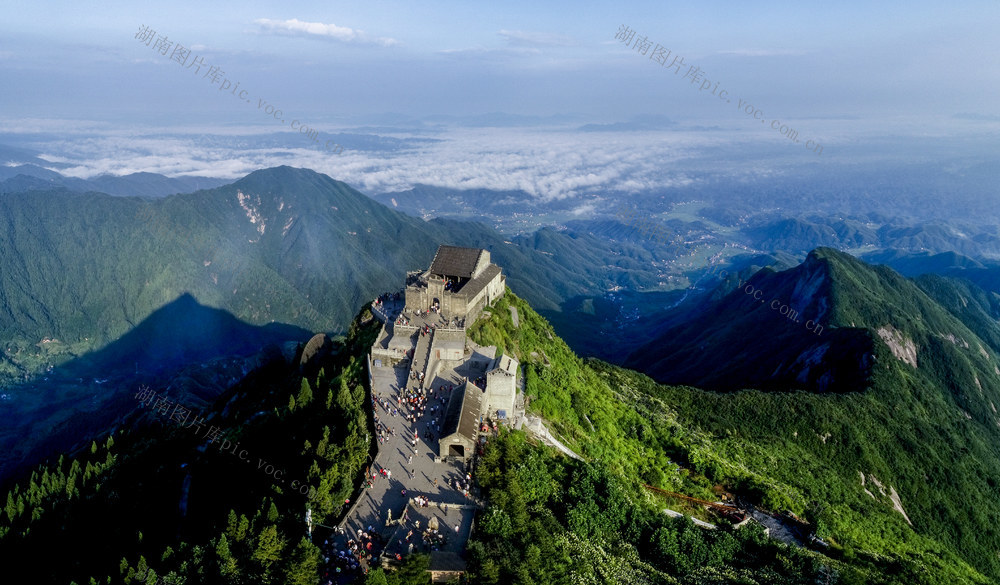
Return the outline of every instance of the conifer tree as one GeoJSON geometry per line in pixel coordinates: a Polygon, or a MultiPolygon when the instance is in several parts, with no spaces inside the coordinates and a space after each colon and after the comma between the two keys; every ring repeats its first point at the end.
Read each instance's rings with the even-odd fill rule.
{"type": "Polygon", "coordinates": [[[287,582],[291,585],[315,585],[319,571],[321,558],[320,550],[304,536],[297,546],[290,560],[286,574],[287,582]]]}
{"type": "Polygon", "coordinates": [[[239,575],[239,570],[237,565],[237,561],[232,555],[226,535],[224,534],[220,536],[216,549],[216,554],[218,562],[220,574],[230,582],[234,580],[239,575]]]}
{"type": "Polygon", "coordinates": [[[311,402],[313,395],[309,382],[306,378],[302,378],[300,386],[300,390],[297,399],[297,404],[304,406],[311,402]]]}
{"type": "Polygon", "coordinates": [[[260,568],[261,583],[269,583],[274,581],[275,564],[281,559],[281,555],[285,547],[285,541],[279,536],[275,525],[269,525],[259,534],[256,540],[256,546],[251,558],[257,563],[260,568]]]}

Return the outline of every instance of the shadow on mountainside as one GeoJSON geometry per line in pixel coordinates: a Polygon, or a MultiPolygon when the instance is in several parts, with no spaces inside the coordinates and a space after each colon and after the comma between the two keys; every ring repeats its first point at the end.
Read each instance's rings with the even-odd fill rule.
{"type": "Polygon", "coordinates": [[[132,395],[141,384],[164,392],[176,403],[192,408],[206,405],[255,367],[263,356],[280,352],[282,343],[307,341],[312,333],[296,326],[274,323],[259,327],[242,321],[226,311],[201,305],[192,295],[186,293],[157,310],[126,334],[102,348],[75,359],[42,376],[4,390],[10,399],[0,403],[0,420],[5,421],[0,431],[0,488],[17,475],[54,453],[69,451],[88,445],[93,438],[107,434],[138,406],[132,395]]]}

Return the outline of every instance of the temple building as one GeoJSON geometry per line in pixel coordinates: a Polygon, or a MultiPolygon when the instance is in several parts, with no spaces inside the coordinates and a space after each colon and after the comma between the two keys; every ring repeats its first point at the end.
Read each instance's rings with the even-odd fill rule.
{"type": "MultiPolygon", "coordinates": [[[[428,269],[407,273],[403,290],[382,294],[371,303],[371,317],[382,322],[380,331],[373,343],[367,361],[374,425],[381,407],[390,412],[381,424],[380,446],[373,464],[385,468],[403,454],[410,475],[406,490],[414,493],[404,509],[405,522],[382,501],[388,491],[373,495],[375,510],[387,509],[386,526],[398,526],[379,556],[384,567],[410,553],[421,541],[432,548],[428,570],[431,582],[450,582],[467,571],[462,553],[473,527],[476,503],[468,483],[469,463],[495,433],[524,421],[523,371],[514,354],[495,345],[480,345],[466,334],[477,318],[506,322],[508,308],[514,327],[518,325],[516,306],[490,310],[494,302],[506,294],[506,278],[487,250],[440,245],[428,269]],[[441,477],[448,483],[457,477],[464,483],[447,490],[437,484],[441,477]],[[396,437],[399,420],[405,420],[403,433],[396,437]],[[415,525],[418,537],[410,540],[415,525]]],[[[349,513],[351,527],[358,533],[371,522],[367,497],[362,510],[355,501],[349,513]]]]}
{"type": "Polygon", "coordinates": [[[483,411],[486,416],[498,420],[503,420],[513,415],[517,390],[517,374],[519,363],[514,357],[500,353],[486,369],[486,386],[483,411]]]}
{"type": "Polygon", "coordinates": [[[439,442],[439,457],[443,460],[449,458],[467,460],[475,456],[479,426],[484,415],[482,411],[483,399],[483,391],[473,383],[466,381],[460,388],[456,388],[457,395],[453,396],[446,413],[439,442]]]}
{"type": "Polygon", "coordinates": [[[446,320],[472,323],[482,309],[504,294],[506,277],[502,273],[500,267],[491,263],[490,252],[482,249],[440,245],[428,270],[407,273],[405,292],[405,308],[409,311],[426,311],[435,306],[446,320]]]}
{"type": "Polygon", "coordinates": [[[454,388],[441,414],[436,457],[438,461],[470,460],[475,455],[482,430],[515,419],[518,406],[518,359],[494,346],[478,346],[467,339],[466,328],[506,291],[506,279],[499,266],[492,263],[489,250],[440,245],[428,270],[408,272],[402,297],[404,303],[401,312],[387,319],[371,351],[371,366],[376,372],[385,367],[403,366],[408,370],[402,386],[412,392],[432,392],[446,385],[454,388]]]}

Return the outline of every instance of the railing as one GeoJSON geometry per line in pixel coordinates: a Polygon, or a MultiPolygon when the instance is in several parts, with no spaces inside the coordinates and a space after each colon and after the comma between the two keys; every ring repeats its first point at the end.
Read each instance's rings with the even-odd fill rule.
{"type": "Polygon", "coordinates": [[[466,327],[442,327],[432,327],[432,330],[440,332],[462,332],[466,331],[466,327]]]}

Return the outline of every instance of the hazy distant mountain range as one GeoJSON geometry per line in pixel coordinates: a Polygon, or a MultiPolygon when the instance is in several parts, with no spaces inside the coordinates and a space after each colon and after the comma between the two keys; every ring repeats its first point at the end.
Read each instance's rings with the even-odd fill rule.
{"type": "MultiPolygon", "coordinates": [[[[547,229],[512,242],[485,225],[449,220],[424,221],[387,208],[346,185],[311,171],[281,167],[256,172],[232,184],[198,192],[148,199],[55,189],[0,194],[0,383],[6,394],[6,407],[18,412],[19,424],[2,438],[6,446],[24,436],[19,449],[6,448],[0,467],[24,459],[45,433],[22,433],[25,427],[63,429],[75,409],[108,401],[143,376],[172,377],[194,362],[245,353],[282,339],[298,340],[308,331],[342,331],[358,307],[381,292],[399,290],[406,271],[427,266],[440,242],[490,248],[495,261],[509,271],[508,284],[546,311],[557,311],[562,300],[578,296],[595,296],[614,286],[634,286],[636,272],[653,282],[643,256],[625,260],[606,242],[547,229]],[[225,311],[230,323],[198,327],[215,310],[225,311]],[[33,398],[45,393],[58,397],[59,408],[33,398]],[[164,329],[164,324],[189,323],[180,329],[164,329]],[[236,331],[250,343],[233,343],[236,331]]],[[[220,391],[180,382],[203,400],[220,391]]]]}
{"type": "MultiPolygon", "coordinates": [[[[1000,571],[1000,562],[989,550],[1000,538],[995,508],[988,502],[1000,480],[1000,456],[995,447],[1000,440],[1000,296],[966,279],[928,275],[911,280],[884,266],[872,266],[832,249],[813,250],[799,266],[780,271],[765,268],[752,275],[730,274],[700,312],[633,353],[624,365],[646,372],[662,383],[697,387],[720,392],[669,392],[667,400],[701,426],[731,437],[734,445],[750,442],[781,477],[796,477],[820,506],[845,496],[834,496],[836,490],[868,490],[875,501],[878,493],[858,473],[891,479],[901,502],[897,508],[914,530],[951,544],[971,564],[992,575],[1000,571]]],[[[954,255],[922,258],[924,267],[984,270],[961,266],[975,263],[954,255]]],[[[900,259],[916,272],[924,272],[916,258],[900,259]]]]}
{"type": "MultiPolygon", "coordinates": [[[[530,550],[584,533],[608,545],[601,557],[577,555],[566,558],[649,577],[669,575],[688,585],[707,575],[724,575],[749,583],[866,582],[892,584],[990,583],[1000,572],[993,550],[1000,541],[1000,513],[990,502],[1000,478],[1000,456],[993,447],[1000,439],[997,297],[966,281],[933,275],[911,281],[888,268],[871,266],[836,250],[818,249],[793,268],[733,274],[691,320],[633,355],[632,365],[683,385],[658,385],[636,372],[577,358],[530,306],[509,294],[469,333],[475,341],[498,343],[524,360],[533,408],[586,457],[586,463],[541,454],[522,440],[518,459],[483,458],[477,471],[489,504],[481,525],[468,552],[471,571],[514,573],[527,561],[555,580],[570,569],[530,550]],[[653,529],[632,520],[642,509],[661,518],[663,502],[643,494],[643,482],[706,497],[721,489],[765,510],[794,510],[825,543],[814,552],[729,528],[687,534],[673,555],[672,525],[653,529]],[[524,498],[555,498],[563,504],[506,515],[503,507],[524,498]],[[755,297],[780,299],[799,314],[792,318],[755,297]],[[516,306],[521,323],[514,327],[508,305],[516,306]],[[513,538],[530,545],[503,552],[513,538]],[[596,528],[609,521],[620,527],[606,533],[596,528]],[[822,330],[802,324],[807,316],[822,324],[822,330]]],[[[301,536],[302,498],[219,448],[200,446],[196,434],[124,396],[118,419],[125,425],[111,437],[49,462],[11,490],[0,526],[0,559],[41,559],[56,545],[74,562],[46,564],[43,573],[58,581],[114,574],[172,573],[194,580],[237,574],[264,579],[275,573],[312,576],[317,570],[302,542],[288,555],[263,553],[291,549],[301,536]],[[117,519],[100,542],[83,537],[100,517],[117,519]]],[[[344,343],[331,355],[319,356],[308,375],[299,365],[301,353],[262,352],[226,391],[200,411],[263,462],[276,461],[294,477],[305,477],[321,496],[310,502],[314,523],[337,519],[364,463],[363,358],[378,328],[363,308],[344,343]]],[[[185,296],[137,329],[178,331],[199,324],[182,319],[189,313],[234,337],[247,334],[228,317],[198,308],[185,296]]],[[[153,343],[145,332],[141,342],[110,351],[110,359],[135,359],[131,347],[153,343]]],[[[275,169],[280,178],[302,171],[275,169]]]]}
{"type": "MultiPolygon", "coordinates": [[[[644,377],[595,362],[586,376],[562,372],[576,363],[528,305],[521,305],[522,328],[515,331],[501,311],[489,332],[510,349],[540,344],[545,359],[532,366],[539,407],[593,453],[604,452],[609,437],[654,432],[602,427],[609,393],[635,387],[677,410],[677,423],[710,431],[716,442],[708,464],[685,442],[669,448],[670,456],[752,499],[803,509],[828,537],[856,548],[905,557],[889,541],[912,551],[943,550],[989,576],[1000,572],[989,551],[1000,538],[1000,518],[987,500],[1000,475],[997,404],[1000,400],[1000,264],[982,255],[997,245],[991,229],[945,222],[910,225],[873,214],[848,217],[727,213],[723,208],[699,207],[696,213],[651,216],[672,238],[651,239],[647,227],[608,214],[590,219],[573,219],[566,201],[547,210],[566,214],[565,222],[512,238],[478,222],[418,218],[394,210],[340,182],[309,170],[280,167],[255,172],[229,185],[165,196],[162,177],[134,177],[148,197],[115,196],[63,186],[39,189],[21,174],[17,190],[0,194],[0,335],[1,417],[12,422],[0,434],[0,475],[11,481],[17,471],[51,454],[87,447],[92,436],[143,422],[131,397],[140,383],[166,388],[179,403],[211,409],[235,428],[286,408],[288,387],[301,402],[311,399],[288,355],[314,331],[342,332],[359,309],[380,292],[398,290],[406,271],[426,267],[439,243],[486,247],[507,275],[510,288],[536,308],[576,350],[627,365],[674,386],[647,387],[644,377]],[[866,249],[870,265],[834,248],[814,248],[802,262],[799,250],[817,240],[836,247],[866,249]],[[612,389],[590,387],[595,377],[622,380],[612,389]],[[730,456],[753,469],[735,472],[730,456]]],[[[112,484],[154,484],[158,458],[146,452],[112,484]]],[[[354,402],[328,378],[311,381],[328,409],[354,402]]],[[[165,450],[178,466],[185,457],[158,439],[140,434],[136,444],[165,450]]],[[[322,472],[348,493],[352,471],[333,467],[322,472]]],[[[176,504],[168,489],[156,514],[174,524],[176,504]]],[[[969,574],[965,565],[942,561],[935,574],[969,574]]],[[[867,555],[860,571],[895,571],[867,555]]],[[[338,357],[340,367],[363,354],[364,342],[338,357]]],[[[206,459],[198,469],[217,482],[216,463],[206,459]]],[[[644,471],[648,481],[663,481],[665,465],[644,471]]],[[[913,571],[917,561],[894,555],[900,570],[913,571]]],[[[303,439],[276,419],[267,428],[303,439]]],[[[473,201],[490,201],[490,191],[462,193],[473,201]]],[[[7,515],[24,521],[15,496],[7,515]]],[[[517,199],[492,202],[486,216],[517,199]]],[[[199,527],[187,526],[196,540],[206,538],[199,527]]],[[[336,430],[356,439],[358,427],[336,430]]],[[[413,196],[449,193],[425,188],[413,196]]],[[[171,542],[168,533],[158,532],[159,545],[171,542]]]]}
{"type": "Polygon", "coordinates": [[[93,191],[119,196],[160,197],[176,193],[183,193],[216,187],[230,183],[228,180],[193,176],[172,178],[154,173],[141,172],[122,176],[103,175],[87,180],[69,177],[34,164],[24,164],[15,166],[0,167],[0,193],[20,192],[30,190],[48,190],[63,187],[72,191],[86,192],[93,191]]]}

